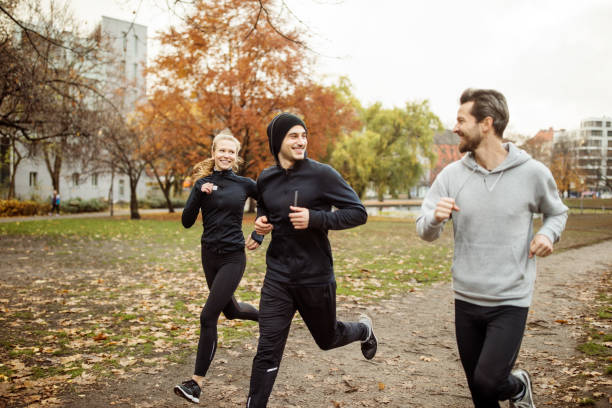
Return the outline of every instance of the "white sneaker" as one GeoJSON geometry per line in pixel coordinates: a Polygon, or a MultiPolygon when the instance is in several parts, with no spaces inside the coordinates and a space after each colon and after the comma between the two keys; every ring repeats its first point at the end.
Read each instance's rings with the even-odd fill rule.
{"type": "Polygon", "coordinates": [[[359,322],[363,324],[367,327],[368,331],[368,337],[361,342],[361,350],[364,357],[369,360],[375,356],[377,349],[377,340],[374,334],[373,329],[372,322],[369,316],[362,314],[359,319],[359,322]]]}
{"type": "Polygon", "coordinates": [[[525,386],[525,391],[523,396],[519,399],[515,400],[510,399],[510,408],[535,408],[535,405],[533,401],[533,396],[531,382],[529,374],[526,370],[520,369],[516,369],[511,372],[511,374],[520,380],[525,386]]]}

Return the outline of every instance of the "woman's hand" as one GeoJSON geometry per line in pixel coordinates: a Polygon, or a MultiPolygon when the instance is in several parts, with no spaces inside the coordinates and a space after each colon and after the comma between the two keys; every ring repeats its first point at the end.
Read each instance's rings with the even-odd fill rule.
{"type": "Polygon", "coordinates": [[[214,186],[214,184],[207,182],[208,183],[204,183],[201,188],[201,191],[207,194],[211,194],[213,190],[214,186]]]}
{"type": "Polygon", "coordinates": [[[247,249],[252,250],[258,249],[257,248],[261,245],[256,241],[250,236],[249,236],[246,241],[245,245],[247,249]]]}

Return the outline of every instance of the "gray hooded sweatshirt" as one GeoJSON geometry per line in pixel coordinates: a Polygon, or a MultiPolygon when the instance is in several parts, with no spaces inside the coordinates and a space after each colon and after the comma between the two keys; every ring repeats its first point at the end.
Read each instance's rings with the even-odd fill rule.
{"type": "Polygon", "coordinates": [[[452,271],[455,298],[483,306],[513,305],[523,307],[530,307],[536,274],[535,257],[528,259],[529,246],[533,236],[533,213],[543,213],[543,224],[537,233],[547,236],[553,244],[558,241],[566,222],[568,209],[560,199],[555,181],[547,167],[510,143],[503,145],[508,152],[507,157],[496,169],[489,171],[477,164],[472,153],[466,154],[462,159],[447,166],[438,175],[422,203],[421,214],[417,220],[417,232],[422,239],[432,241],[438,238],[446,222],[438,223],[434,217],[434,210],[441,197],[453,197],[460,210],[452,212],[452,218],[455,244],[452,271]]]}

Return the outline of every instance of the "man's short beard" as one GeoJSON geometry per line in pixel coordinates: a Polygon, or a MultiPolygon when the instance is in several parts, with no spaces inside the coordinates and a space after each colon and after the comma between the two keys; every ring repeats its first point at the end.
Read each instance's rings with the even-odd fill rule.
{"type": "Polygon", "coordinates": [[[478,134],[478,137],[470,140],[464,139],[465,143],[459,145],[459,149],[460,153],[471,152],[473,153],[479,146],[482,141],[482,136],[478,134]]]}

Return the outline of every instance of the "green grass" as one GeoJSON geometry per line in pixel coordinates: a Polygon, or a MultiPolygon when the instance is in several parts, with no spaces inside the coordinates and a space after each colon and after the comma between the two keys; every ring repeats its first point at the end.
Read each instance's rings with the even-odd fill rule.
{"type": "Polygon", "coordinates": [[[30,311],[18,311],[13,314],[13,317],[25,320],[30,320],[34,317],[32,312],[30,311]]]}
{"type": "Polygon", "coordinates": [[[13,373],[13,371],[8,367],[2,364],[0,364],[0,378],[1,378],[5,377],[10,378],[13,373]]]}
{"type": "Polygon", "coordinates": [[[578,403],[579,406],[591,406],[595,405],[595,400],[589,397],[586,397],[579,400],[578,403]]]}
{"type": "Polygon", "coordinates": [[[579,345],[577,349],[590,356],[607,356],[608,352],[607,348],[603,345],[593,342],[587,342],[579,345]]]}
{"type": "Polygon", "coordinates": [[[59,375],[65,374],[62,367],[58,367],[54,366],[45,367],[34,366],[32,369],[32,374],[31,379],[37,379],[59,375]]]}
{"type": "Polygon", "coordinates": [[[30,348],[27,348],[23,349],[17,349],[11,350],[8,355],[12,358],[23,356],[32,356],[35,354],[35,350],[34,350],[30,348]]]}
{"type": "Polygon", "coordinates": [[[603,306],[605,307],[601,307],[598,311],[598,317],[601,319],[612,319],[612,306],[603,306]]]}

